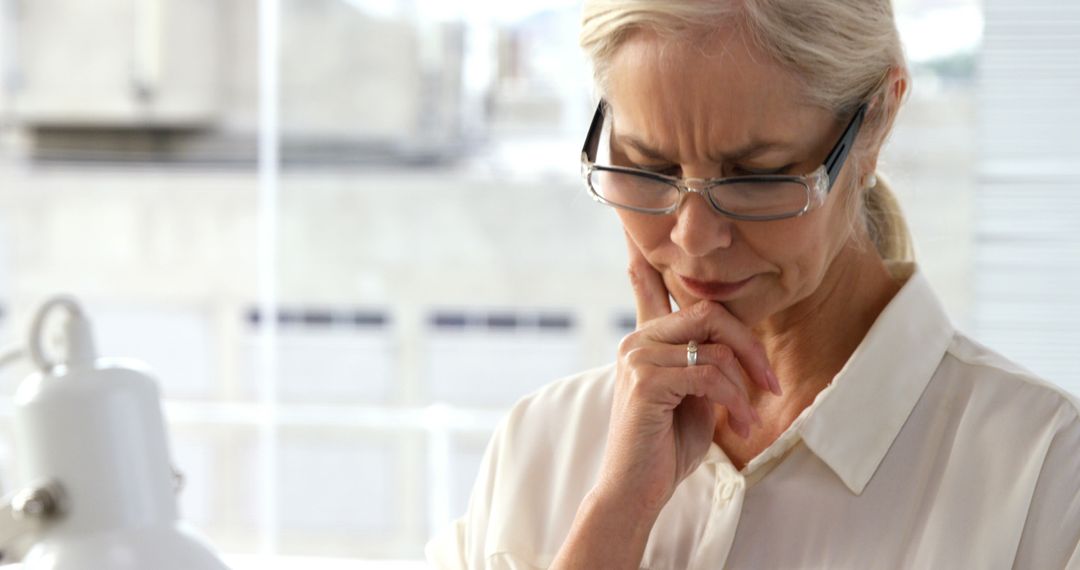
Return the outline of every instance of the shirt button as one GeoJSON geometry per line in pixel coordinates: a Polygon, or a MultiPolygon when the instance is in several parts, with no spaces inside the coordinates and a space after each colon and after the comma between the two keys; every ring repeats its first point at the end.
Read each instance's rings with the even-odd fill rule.
{"type": "Polygon", "coordinates": [[[721,493],[721,498],[724,502],[730,500],[733,494],[736,486],[732,483],[725,483],[722,488],[721,493]]]}

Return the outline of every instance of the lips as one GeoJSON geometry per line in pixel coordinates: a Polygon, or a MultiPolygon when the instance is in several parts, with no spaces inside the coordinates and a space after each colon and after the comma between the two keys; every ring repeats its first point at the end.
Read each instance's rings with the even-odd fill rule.
{"type": "Polygon", "coordinates": [[[679,279],[689,292],[700,298],[720,301],[728,299],[746,286],[753,278],[753,276],[738,282],[700,281],[679,275],[679,279]]]}

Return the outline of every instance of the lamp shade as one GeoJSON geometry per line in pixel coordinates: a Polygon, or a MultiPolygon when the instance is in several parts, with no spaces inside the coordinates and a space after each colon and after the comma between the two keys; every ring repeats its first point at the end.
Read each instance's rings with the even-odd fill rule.
{"type": "Polygon", "coordinates": [[[226,568],[203,539],[179,519],[176,497],[176,478],[171,463],[157,384],[143,366],[133,362],[92,358],[92,354],[33,374],[21,383],[14,400],[14,423],[19,474],[22,481],[56,480],[63,488],[63,516],[41,529],[22,561],[25,570],[221,570],[226,568]]]}

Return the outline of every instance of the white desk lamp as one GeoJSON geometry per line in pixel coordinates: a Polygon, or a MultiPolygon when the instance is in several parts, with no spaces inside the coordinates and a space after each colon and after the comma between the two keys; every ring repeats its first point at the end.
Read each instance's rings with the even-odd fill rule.
{"type": "Polygon", "coordinates": [[[38,370],[19,384],[13,404],[17,462],[21,481],[28,485],[4,499],[0,514],[0,564],[21,561],[23,570],[222,570],[227,569],[204,540],[179,519],[175,494],[179,491],[180,475],[172,469],[157,384],[138,363],[97,358],[88,320],[76,300],[61,295],[44,304],[34,318],[26,353],[38,370]],[[64,331],[65,357],[58,361],[50,360],[40,345],[46,317],[57,306],[67,309],[68,317],[64,331]]]}

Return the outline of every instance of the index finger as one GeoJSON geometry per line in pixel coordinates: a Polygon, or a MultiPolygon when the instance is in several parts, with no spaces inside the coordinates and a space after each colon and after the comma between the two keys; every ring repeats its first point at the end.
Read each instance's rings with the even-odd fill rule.
{"type": "Polygon", "coordinates": [[[641,329],[644,324],[658,318],[672,313],[668,291],[659,272],[651,266],[629,234],[624,229],[624,234],[627,244],[629,260],[628,271],[636,302],[637,322],[637,328],[641,329]]]}
{"type": "Polygon", "coordinates": [[[723,344],[731,349],[743,367],[755,383],[777,395],[782,394],[779,382],[769,362],[764,347],[750,329],[727,310],[722,303],[706,300],[702,300],[671,318],[657,321],[650,326],[650,336],[657,341],[673,344],[683,344],[692,340],[701,344],[708,343],[723,344]]]}

